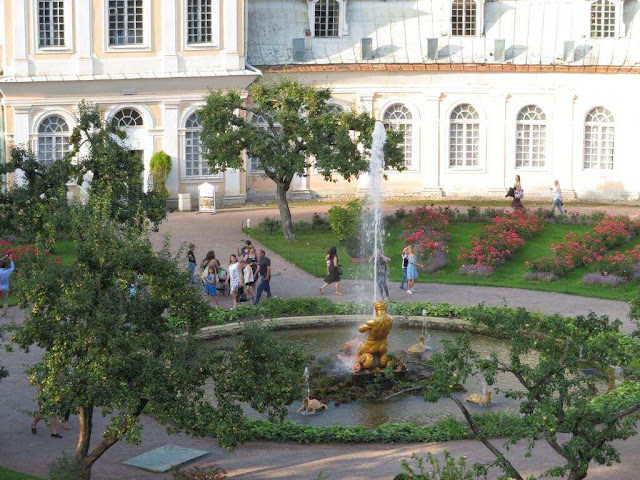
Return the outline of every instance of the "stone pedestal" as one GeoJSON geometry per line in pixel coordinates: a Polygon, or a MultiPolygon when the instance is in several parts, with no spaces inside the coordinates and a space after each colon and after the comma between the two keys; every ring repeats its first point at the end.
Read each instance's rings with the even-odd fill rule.
{"type": "Polygon", "coordinates": [[[178,194],[178,210],[181,211],[186,211],[188,212],[192,210],[191,195],[190,193],[185,193],[183,194],[178,194]]]}

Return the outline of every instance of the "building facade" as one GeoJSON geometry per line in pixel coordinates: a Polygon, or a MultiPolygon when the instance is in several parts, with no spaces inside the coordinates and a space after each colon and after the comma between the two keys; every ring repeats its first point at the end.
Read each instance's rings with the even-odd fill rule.
{"type": "Polygon", "coordinates": [[[246,65],[245,35],[246,11],[242,0],[0,0],[0,51],[2,70],[0,85],[4,139],[6,144],[28,144],[45,164],[69,149],[69,136],[75,125],[77,104],[83,99],[97,103],[104,109],[107,119],[114,119],[128,132],[128,146],[139,153],[145,163],[145,185],[149,182],[148,164],[153,153],[163,150],[172,157],[174,165],[167,183],[172,203],[176,203],[179,192],[197,196],[197,186],[206,181],[215,185],[218,202],[235,203],[244,202],[246,195],[244,172],[235,170],[213,175],[203,161],[199,138],[199,123],[195,113],[209,89],[245,89],[260,74],[246,65]]]}
{"type": "MultiPolygon", "coordinates": [[[[407,170],[388,173],[387,194],[397,196],[503,196],[516,174],[521,176],[527,196],[548,196],[552,180],[559,179],[567,198],[571,195],[589,199],[638,200],[640,193],[640,164],[636,146],[640,97],[634,93],[640,77],[640,4],[634,0],[385,0],[248,0],[248,61],[267,76],[287,74],[309,84],[331,87],[337,107],[362,109],[405,134],[403,147],[407,170]]],[[[336,178],[337,183],[326,183],[311,170],[298,187],[315,197],[336,197],[355,194],[364,185],[336,178]]],[[[249,167],[249,196],[269,195],[259,181],[259,172],[249,167]]]]}

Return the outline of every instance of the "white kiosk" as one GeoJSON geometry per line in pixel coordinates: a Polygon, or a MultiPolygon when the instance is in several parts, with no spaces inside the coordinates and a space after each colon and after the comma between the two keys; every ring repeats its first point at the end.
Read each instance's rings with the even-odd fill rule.
{"type": "Polygon", "coordinates": [[[211,184],[206,182],[198,186],[199,198],[199,209],[198,213],[216,213],[216,208],[215,187],[211,184]]]}

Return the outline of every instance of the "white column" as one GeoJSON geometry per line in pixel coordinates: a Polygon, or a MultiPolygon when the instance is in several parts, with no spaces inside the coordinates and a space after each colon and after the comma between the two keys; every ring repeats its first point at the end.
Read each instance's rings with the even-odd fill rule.
{"type": "Polygon", "coordinates": [[[242,205],[247,201],[241,190],[241,171],[238,169],[229,169],[224,172],[224,179],[225,191],[223,199],[223,205],[242,205]]]}
{"type": "Polygon", "coordinates": [[[291,184],[290,193],[290,199],[296,201],[307,200],[311,200],[311,193],[307,185],[308,177],[295,174],[291,184]]]}
{"type": "Polygon", "coordinates": [[[179,160],[180,156],[178,140],[179,130],[179,113],[180,101],[173,102],[165,101],[163,105],[164,110],[163,115],[164,121],[163,144],[163,150],[172,158],[172,169],[166,181],[166,185],[170,192],[169,197],[169,201],[177,200],[179,189],[179,160]]]}
{"type": "Polygon", "coordinates": [[[226,57],[226,68],[229,70],[240,70],[242,66],[240,60],[238,40],[238,26],[239,22],[238,11],[238,2],[235,0],[223,0],[224,2],[223,7],[224,11],[223,15],[224,19],[224,49],[226,57]]]}
{"type": "Polygon", "coordinates": [[[421,111],[422,126],[421,130],[422,134],[420,149],[420,157],[419,161],[421,175],[423,176],[423,195],[431,198],[434,197],[438,198],[443,196],[443,192],[440,186],[440,145],[439,141],[440,123],[440,106],[441,94],[434,95],[425,95],[423,98],[423,105],[421,111]]]}
{"type": "MultiPolygon", "coordinates": [[[[31,107],[14,107],[14,143],[15,145],[31,147],[30,142],[30,117],[31,107]]],[[[22,170],[19,169],[15,171],[15,183],[21,186],[24,182],[24,178],[22,170]]]]}
{"type": "Polygon", "coordinates": [[[178,0],[163,0],[163,42],[164,68],[165,72],[175,72],[179,71],[177,52],[178,41],[177,36],[179,19],[177,5],[178,0]]]}
{"type": "Polygon", "coordinates": [[[553,136],[552,167],[553,180],[559,180],[562,190],[564,199],[573,199],[576,194],[576,186],[574,180],[574,170],[581,171],[583,154],[582,145],[583,127],[575,129],[574,120],[574,108],[576,97],[574,93],[554,94],[555,113],[551,132],[553,136]],[[574,151],[574,145],[580,145],[578,151],[574,151]],[[574,143],[574,135],[576,135],[576,140],[574,143]]]}
{"type": "Polygon", "coordinates": [[[28,0],[15,0],[13,3],[13,16],[12,20],[14,57],[13,66],[13,73],[15,76],[24,77],[29,75],[28,44],[28,33],[29,31],[27,21],[28,16],[27,13],[28,0]]]}
{"type": "Polygon", "coordinates": [[[93,10],[91,1],[80,1],[75,3],[75,19],[77,72],[80,75],[91,75],[94,73],[92,56],[93,48],[93,10]]]}
{"type": "MultiPolygon", "coordinates": [[[[370,94],[363,94],[358,96],[358,110],[369,114],[373,116],[373,105],[374,95],[370,94]]],[[[364,172],[358,177],[357,181],[356,196],[365,196],[368,192],[370,181],[370,176],[368,172],[364,172]]]]}

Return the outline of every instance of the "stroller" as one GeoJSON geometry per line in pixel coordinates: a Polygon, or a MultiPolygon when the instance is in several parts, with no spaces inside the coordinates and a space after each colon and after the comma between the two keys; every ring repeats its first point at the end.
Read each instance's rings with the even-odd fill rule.
{"type": "Polygon", "coordinates": [[[227,271],[220,267],[217,272],[218,280],[216,287],[218,291],[223,295],[228,296],[230,292],[229,284],[226,283],[227,275],[228,275],[227,271]]]}

